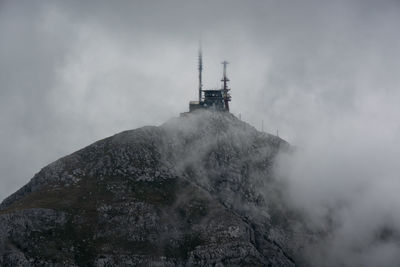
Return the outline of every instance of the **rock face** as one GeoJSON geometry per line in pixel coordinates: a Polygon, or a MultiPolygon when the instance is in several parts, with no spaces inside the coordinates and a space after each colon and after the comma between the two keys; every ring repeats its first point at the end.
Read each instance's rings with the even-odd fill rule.
{"type": "Polygon", "coordinates": [[[47,166],[34,176],[29,183],[3,201],[0,207],[0,266],[238,266],[295,266],[289,247],[290,235],[290,215],[280,200],[279,184],[274,177],[272,168],[276,154],[280,151],[289,149],[289,145],[280,138],[260,132],[230,114],[202,111],[173,119],[158,127],[146,127],[121,133],[97,142],[47,166]]]}

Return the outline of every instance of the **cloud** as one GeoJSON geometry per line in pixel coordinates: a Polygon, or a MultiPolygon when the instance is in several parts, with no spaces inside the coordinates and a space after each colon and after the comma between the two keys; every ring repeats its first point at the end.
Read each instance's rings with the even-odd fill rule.
{"type": "Polygon", "coordinates": [[[391,241],[377,242],[372,235],[387,227],[397,230],[399,220],[393,212],[398,206],[397,188],[399,143],[399,100],[400,39],[396,27],[400,21],[398,1],[303,1],[299,2],[187,1],[45,1],[1,1],[0,6],[0,171],[0,197],[4,198],[24,184],[43,166],[94,141],[120,131],[148,124],[159,124],[187,109],[188,101],[197,97],[196,58],[198,39],[202,36],[204,55],[204,82],[206,88],[219,86],[222,70],[220,61],[229,60],[228,75],[232,89],[232,112],[259,128],[264,119],[264,129],[273,133],[279,128],[280,136],[301,148],[294,158],[287,159],[289,188],[288,195],[296,206],[309,214],[310,223],[325,230],[326,216],[330,215],[337,224],[332,238],[324,239],[320,251],[333,258],[346,254],[355,261],[346,263],[351,266],[366,262],[390,265],[387,261],[396,259],[394,251],[398,246],[391,241]],[[363,252],[347,254],[354,244],[363,252]]]}
{"type": "Polygon", "coordinates": [[[278,173],[287,179],[287,198],[291,206],[302,213],[308,227],[316,232],[324,232],[308,248],[308,259],[316,266],[397,266],[400,258],[397,252],[400,248],[400,217],[394,212],[400,208],[400,199],[398,195],[400,168],[396,159],[400,156],[400,146],[398,139],[400,126],[395,117],[387,114],[399,114],[399,108],[391,98],[397,98],[397,92],[389,96],[376,91],[373,96],[359,97],[357,103],[357,111],[325,124],[315,127],[313,132],[309,133],[307,141],[292,155],[283,155],[280,159],[278,173]]]}

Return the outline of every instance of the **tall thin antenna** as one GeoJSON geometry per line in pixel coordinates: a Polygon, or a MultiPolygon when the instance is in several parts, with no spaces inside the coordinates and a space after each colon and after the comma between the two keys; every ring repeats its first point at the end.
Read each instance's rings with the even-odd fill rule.
{"type": "Polygon", "coordinates": [[[264,132],[264,122],[262,119],[261,126],[261,131],[264,132]]]}
{"type": "Polygon", "coordinates": [[[202,52],[201,39],[199,42],[198,65],[199,75],[199,103],[201,102],[202,96],[202,73],[203,67],[202,56],[202,52]]]}
{"type": "Polygon", "coordinates": [[[230,64],[226,61],[224,61],[222,62],[223,66],[223,79],[220,81],[223,81],[223,89],[226,89],[224,90],[228,89],[227,87],[227,83],[229,80],[226,75],[226,68],[227,64],[230,64]]]}

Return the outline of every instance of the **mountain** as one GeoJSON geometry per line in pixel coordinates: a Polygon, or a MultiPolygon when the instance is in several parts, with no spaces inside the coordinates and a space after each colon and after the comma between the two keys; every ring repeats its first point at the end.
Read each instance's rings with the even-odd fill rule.
{"type": "Polygon", "coordinates": [[[229,113],[201,111],[182,115],[158,127],[150,126],[123,132],[94,143],[43,168],[23,187],[3,201],[0,206],[0,266],[238,266],[294,266],[291,227],[295,221],[282,200],[279,182],[272,171],[278,152],[288,152],[291,148],[289,144],[278,137],[259,131],[229,113]]]}

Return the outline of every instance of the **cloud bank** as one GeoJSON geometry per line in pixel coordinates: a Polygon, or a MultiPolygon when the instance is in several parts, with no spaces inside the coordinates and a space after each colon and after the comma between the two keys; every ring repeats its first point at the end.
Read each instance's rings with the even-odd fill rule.
{"type": "Polygon", "coordinates": [[[400,207],[400,200],[398,193],[400,186],[398,159],[400,155],[399,126],[395,118],[389,115],[399,114],[398,107],[389,96],[373,95],[359,101],[358,112],[316,127],[313,132],[309,134],[308,139],[293,155],[281,155],[278,172],[284,180],[287,187],[286,195],[289,205],[302,214],[307,226],[316,233],[316,240],[307,245],[306,254],[307,259],[316,266],[397,266],[400,261],[400,215],[396,212],[400,207]]]}
{"type": "Polygon", "coordinates": [[[399,169],[397,162],[399,152],[399,99],[400,39],[396,26],[400,24],[400,6],[398,1],[305,1],[297,2],[267,1],[167,1],[42,1],[1,1],[0,6],[0,180],[0,198],[4,198],[24,184],[43,166],[96,140],[123,130],[135,128],[146,124],[157,125],[187,109],[188,100],[196,98],[196,58],[198,39],[201,34],[204,53],[204,79],[206,88],[218,86],[222,70],[220,61],[229,60],[228,72],[232,89],[232,112],[259,128],[263,119],[265,131],[275,133],[278,128],[280,136],[299,147],[295,156],[285,160],[282,175],[288,182],[287,196],[295,208],[306,212],[309,224],[328,233],[314,249],[316,266],[323,266],[324,259],[331,259],[325,266],[394,266],[398,261],[398,243],[392,238],[399,229],[398,207],[399,169]]]}

